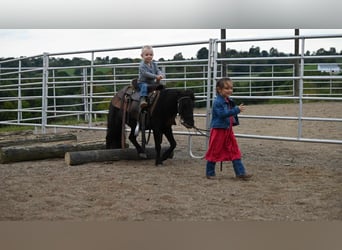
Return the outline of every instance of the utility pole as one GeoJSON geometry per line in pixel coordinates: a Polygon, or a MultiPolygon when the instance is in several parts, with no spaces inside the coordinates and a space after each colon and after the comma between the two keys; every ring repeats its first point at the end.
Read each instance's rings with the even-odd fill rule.
{"type": "MultiPolygon", "coordinates": [[[[221,58],[225,58],[226,54],[226,44],[225,42],[221,42],[221,58]]],[[[226,63],[224,60],[222,63],[222,77],[226,77],[227,76],[227,72],[226,63]]],[[[226,29],[221,29],[221,40],[227,39],[226,38],[226,29]]]]}

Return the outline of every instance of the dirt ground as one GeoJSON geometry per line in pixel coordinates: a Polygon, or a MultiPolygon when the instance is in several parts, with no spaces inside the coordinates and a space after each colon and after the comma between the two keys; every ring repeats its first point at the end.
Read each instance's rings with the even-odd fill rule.
{"type": "MultiPolygon", "coordinates": [[[[230,162],[225,162],[221,171],[218,163],[217,170],[218,180],[206,180],[205,175],[205,159],[189,157],[188,137],[177,135],[176,139],[178,143],[173,159],[167,160],[162,167],[154,167],[154,160],[105,162],[68,166],[63,159],[52,159],[4,164],[0,164],[0,221],[55,221],[59,220],[84,221],[307,221],[327,221],[342,220],[342,149],[341,144],[297,142],[259,139],[237,138],[243,155],[243,161],[248,172],[254,175],[250,181],[235,180],[230,162]]],[[[252,134],[297,137],[297,122],[282,120],[260,120],[240,117],[241,126],[235,127],[235,134],[252,134]]],[[[318,122],[304,121],[302,135],[308,138],[342,139],[342,124],[337,122],[318,122]]],[[[270,105],[250,105],[242,115],[276,115],[297,116],[298,106],[294,104],[274,104],[270,105]]],[[[342,117],[342,103],[327,102],[304,104],[303,115],[307,117],[342,117]]],[[[193,136],[192,154],[200,157],[205,153],[206,139],[202,136],[193,136]]],[[[73,131],[78,136],[78,140],[94,139],[105,140],[105,131],[73,131]]],[[[204,128],[205,118],[196,118],[197,127],[204,128]]],[[[177,125],[173,130],[182,130],[181,126],[177,125]]]]}

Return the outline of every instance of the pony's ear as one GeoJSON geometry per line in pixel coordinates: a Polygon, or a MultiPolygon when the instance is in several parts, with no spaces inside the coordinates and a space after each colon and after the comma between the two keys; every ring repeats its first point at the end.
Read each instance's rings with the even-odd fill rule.
{"type": "Polygon", "coordinates": [[[195,100],[195,98],[193,90],[187,90],[188,92],[189,97],[190,96],[192,100],[195,100]]]}
{"type": "Polygon", "coordinates": [[[187,90],[184,90],[184,94],[188,96],[191,96],[193,93],[193,91],[189,89],[185,89],[187,90]]]}

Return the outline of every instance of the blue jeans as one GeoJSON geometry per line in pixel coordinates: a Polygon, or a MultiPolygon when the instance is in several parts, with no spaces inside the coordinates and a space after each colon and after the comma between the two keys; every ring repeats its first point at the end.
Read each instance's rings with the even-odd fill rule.
{"type": "Polygon", "coordinates": [[[140,95],[146,97],[148,96],[148,92],[147,83],[143,82],[139,82],[138,86],[139,86],[140,91],[140,95]]]}
{"type": "MultiPolygon", "coordinates": [[[[244,166],[241,160],[242,159],[237,159],[232,161],[234,171],[236,176],[246,175],[244,174],[246,174],[244,166]]],[[[206,175],[209,176],[214,176],[216,175],[215,170],[216,162],[207,161],[206,168],[206,175]]]]}

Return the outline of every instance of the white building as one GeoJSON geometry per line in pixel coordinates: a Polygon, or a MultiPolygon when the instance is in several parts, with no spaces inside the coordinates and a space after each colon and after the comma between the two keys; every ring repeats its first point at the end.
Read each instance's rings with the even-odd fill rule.
{"type": "Polygon", "coordinates": [[[339,65],[336,63],[324,63],[322,64],[318,64],[318,70],[322,72],[328,72],[326,73],[336,74],[340,73],[341,69],[339,65]]]}

